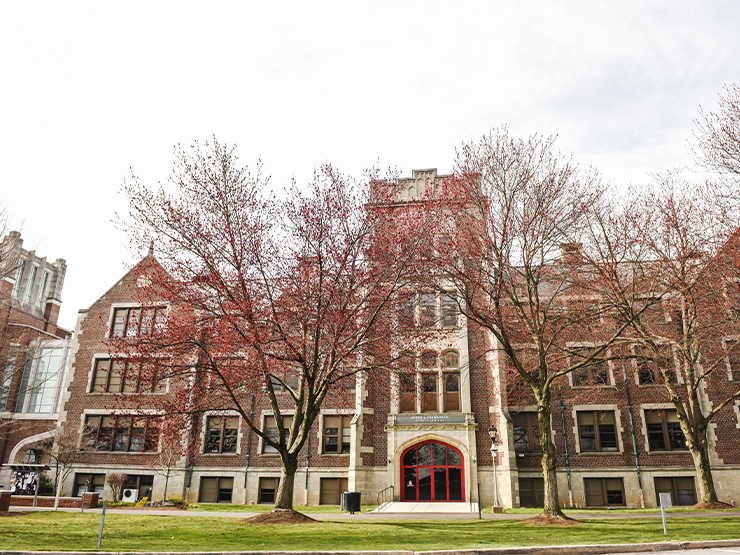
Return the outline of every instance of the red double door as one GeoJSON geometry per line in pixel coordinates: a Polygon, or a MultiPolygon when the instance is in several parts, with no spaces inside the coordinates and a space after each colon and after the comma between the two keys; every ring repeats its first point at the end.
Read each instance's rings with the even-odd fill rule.
{"type": "Polygon", "coordinates": [[[402,456],[402,466],[401,471],[403,480],[401,501],[464,501],[463,460],[461,452],[453,447],[437,441],[428,441],[416,445],[406,450],[402,456]]]}

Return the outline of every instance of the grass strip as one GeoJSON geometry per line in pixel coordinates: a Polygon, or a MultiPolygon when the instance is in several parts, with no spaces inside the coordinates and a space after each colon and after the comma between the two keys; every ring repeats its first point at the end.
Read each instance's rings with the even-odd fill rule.
{"type": "MultiPolygon", "coordinates": [[[[246,524],[239,518],[181,516],[167,517],[107,514],[102,545],[104,551],[223,551],[278,550],[317,551],[333,550],[418,550],[490,548],[511,546],[597,544],[730,539],[740,538],[740,517],[682,518],[668,521],[668,536],[663,535],[660,519],[629,519],[587,520],[580,526],[564,528],[531,526],[509,520],[455,520],[449,521],[389,520],[367,521],[327,520],[317,525],[255,526],[246,524]]],[[[24,550],[95,551],[100,520],[100,514],[38,512],[0,518],[0,535],[4,549],[24,550]]]]}

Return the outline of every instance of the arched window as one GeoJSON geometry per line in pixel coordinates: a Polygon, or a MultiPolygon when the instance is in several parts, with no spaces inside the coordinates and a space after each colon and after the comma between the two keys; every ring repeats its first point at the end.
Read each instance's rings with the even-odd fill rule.
{"type": "Polygon", "coordinates": [[[38,462],[38,455],[37,451],[33,449],[28,449],[25,453],[23,457],[22,462],[28,464],[34,464],[38,462]]]}
{"type": "Polygon", "coordinates": [[[459,368],[459,355],[458,351],[454,350],[447,350],[442,354],[443,366],[445,368],[459,368]]]}
{"type": "Polygon", "coordinates": [[[437,365],[437,353],[433,351],[429,350],[423,352],[421,356],[421,367],[426,368],[435,368],[437,365]]]}

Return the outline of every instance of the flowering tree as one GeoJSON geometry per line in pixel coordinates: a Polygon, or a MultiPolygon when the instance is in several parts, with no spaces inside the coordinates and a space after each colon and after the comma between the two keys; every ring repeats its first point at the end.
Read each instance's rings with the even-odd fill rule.
{"type": "Polygon", "coordinates": [[[641,385],[662,384],[663,388],[647,388],[642,391],[652,391],[653,402],[670,402],[675,409],[677,422],[668,426],[680,427],[680,433],[668,436],[672,445],[665,445],[661,433],[652,434],[648,422],[648,437],[651,450],[688,449],[696,467],[699,503],[717,502],[717,498],[710,465],[708,429],[712,419],[740,395],[740,387],[734,380],[740,379],[738,333],[740,298],[740,256],[734,207],[723,194],[723,187],[715,181],[698,184],[685,181],[673,172],[656,178],[653,190],[637,195],[630,205],[629,220],[634,257],[622,264],[622,269],[603,280],[611,287],[611,298],[623,320],[631,322],[627,339],[632,345],[634,380],[641,385]],[[637,287],[626,287],[619,281],[638,271],[637,287]],[[705,402],[708,395],[712,403],[705,402]]]}
{"type": "Polygon", "coordinates": [[[494,129],[478,141],[464,144],[457,154],[454,182],[448,192],[450,209],[440,236],[449,238],[439,242],[437,274],[446,276],[456,289],[459,307],[472,323],[481,327],[493,337],[492,350],[503,353],[506,367],[501,373],[501,395],[509,394],[508,404],[536,405],[539,443],[542,447],[541,461],[545,485],[543,517],[565,519],[559,507],[556,474],[556,452],[552,439],[551,406],[552,387],[556,380],[606,358],[609,347],[618,340],[626,326],[605,326],[601,322],[610,309],[593,297],[599,293],[594,269],[585,265],[589,258],[582,252],[589,249],[588,224],[603,202],[603,189],[595,172],[581,170],[554,150],[554,139],[535,135],[525,140],[512,137],[506,128],[494,129]],[[582,341],[588,336],[588,346],[581,348],[567,347],[572,341],[582,341]]]}
{"type": "Polygon", "coordinates": [[[280,456],[282,473],[274,508],[292,509],[294,480],[299,454],[326,399],[346,399],[347,395],[334,395],[343,382],[359,374],[366,378],[389,368],[400,339],[395,315],[400,291],[414,278],[416,251],[425,237],[418,212],[396,210],[393,179],[380,186],[362,186],[324,165],[304,190],[294,184],[279,201],[266,188],[267,180],[240,165],[233,150],[215,141],[189,151],[178,149],[173,180],[179,192],[154,191],[135,180],[124,188],[131,204],[129,230],[133,243],[143,249],[153,240],[153,254],[149,264],[140,264],[143,306],[170,306],[166,326],[143,311],[140,325],[148,331],[134,339],[122,338],[114,348],[132,358],[139,357],[154,382],[159,361],[166,357],[170,391],[179,391],[158,400],[166,414],[236,414],[280,456]],[[262,428],[261,411],[253,406],[271,411],[273,426],[262,428]]]}

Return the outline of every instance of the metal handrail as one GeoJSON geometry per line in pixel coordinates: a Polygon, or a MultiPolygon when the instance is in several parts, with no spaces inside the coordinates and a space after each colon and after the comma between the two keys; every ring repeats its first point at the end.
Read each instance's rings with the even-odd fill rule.
{"type": "Polygon", "coordinates": [[[380,491],[377,495],[377,510],[380,511],[388,505],[394,500],[394,487],[395,486],[391,485],[380,491]]]}

